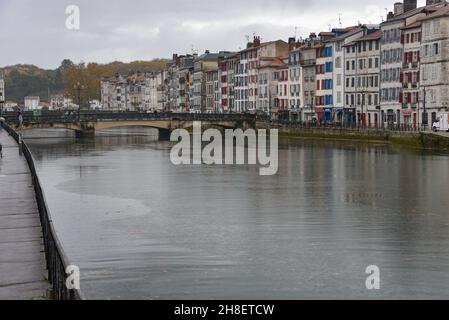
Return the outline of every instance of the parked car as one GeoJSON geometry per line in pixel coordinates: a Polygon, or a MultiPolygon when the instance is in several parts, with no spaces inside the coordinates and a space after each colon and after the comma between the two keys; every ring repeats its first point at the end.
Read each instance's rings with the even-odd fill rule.
{"type": "Polygon", "coordinates": [[[449,114],[447,113],[443,113],[438,116],[437,121],[433,123],[432,128],[434,132],[443,131],[449,132],[449,114]]]}

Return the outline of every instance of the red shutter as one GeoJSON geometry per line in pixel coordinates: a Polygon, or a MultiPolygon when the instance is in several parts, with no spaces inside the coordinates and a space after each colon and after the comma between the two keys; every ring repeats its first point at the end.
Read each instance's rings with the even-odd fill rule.
{"type": "Polygon", "coordinates": [[[403,101],[403,93],[401,92],[399,96],[399,103],[402,103],[403,101]]]}
{"type": "Polygon", "coordinates": [[[403,44],[404,42],[404,36],[402,33],[400,43],[403,44]]]}
{"type": "Polygon", "coordinates": [[[420,59],[420,51],[417,51],[417,60],[419,63],[420,59]]]}
{"type": "Polygon", "coordinates": [[[409,72],[408,75],[408,82],[411,83],[412,81],[412,72],[409,72]]]}
{"type": "Polygon", "coordinates": [[[404,76],[402,72],[400,74],[400,82],[403,83],[403,80],[404,76]]]}
{"type": "Polygon", "coordinates": [[[407,94],[408,103],[411,103],[412,94],[410,93],[407,94]]]}
{"type": "Polygon", "coordinates": [[[417,74],[416,77],[418,83],[420,80],[420,71],[417,71],[417,74]]]}

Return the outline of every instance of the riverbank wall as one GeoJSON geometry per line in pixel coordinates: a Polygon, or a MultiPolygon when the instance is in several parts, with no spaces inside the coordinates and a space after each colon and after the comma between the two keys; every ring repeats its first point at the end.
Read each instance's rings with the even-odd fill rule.
{"type": "Polygon", "coordinates": [[[279,136],[284,137],[311,139],[342,140],[343,141],[354,141],[374,143],[393,144],[399,146],[437,151],[444,151],[449,152],[449,136],[440,135],[429,132],[396,131],[376,130],[361,130],[353,129],[331,128],[298,128],[278,126],[263,126],[258,125],[258,129],[264,129],[275,128],[279,129],[279,136]]]}

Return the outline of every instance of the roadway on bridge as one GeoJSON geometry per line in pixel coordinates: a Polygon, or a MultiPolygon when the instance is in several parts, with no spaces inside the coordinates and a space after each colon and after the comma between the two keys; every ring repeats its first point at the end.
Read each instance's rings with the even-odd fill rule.
{"type": "Polygon", "coordinates": [[[3,157],[0,161],[0,299],[26,300],[43,298],[49,285],[45,279],[46,275],[45,258],[42,239],[42,232],[34,190],[29,169],[25,158],[19,155],[19,150],[17,144],[4,129],[0,129],[0,142],[3,147],[3,157]]]}

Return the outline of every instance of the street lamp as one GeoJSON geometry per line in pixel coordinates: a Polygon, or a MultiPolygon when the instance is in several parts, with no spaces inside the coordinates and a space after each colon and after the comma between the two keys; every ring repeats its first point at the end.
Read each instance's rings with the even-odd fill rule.
{"type": "Polygon", "coordinates": [[[365,129],[364,111],[365,97],[365,93],[362,93],[362,97],[361,110],[361,125],[362,129],[365,129]]]}
{"type": "MultiPolygon", "coordinates": [[[[423,104],[423,108],[422,125],[425,132],[427,126],[428,120],[426,109],[426,90],[424,86],[423,89],[423,98],[422,100],[423,104]]],[[[419,115],[419,112],[418,113],[419,115]]]]}
{"type": "Polygon", "coordinates": [[[80,121],[80,117],[81,99],[81,90],[84,90],[85,88],[84,84],[83,86],[79,81],[74,85],[73,89],[77,91],[78,107],[78,121],[80,121]]]}
{"type": "Polygon", "coordinates": [[[3,109],[5,101],[3,100],[4,99],[0,100],[0,118],[3,114],[3,109]]]}

